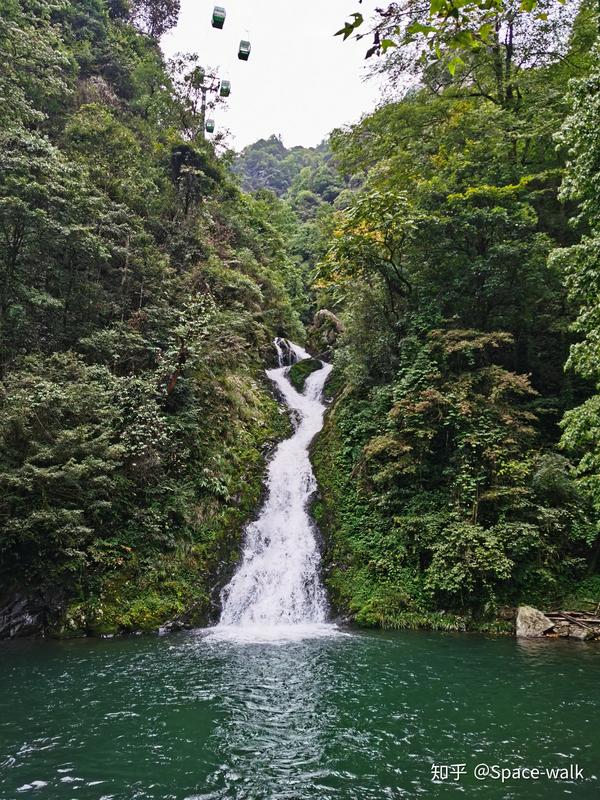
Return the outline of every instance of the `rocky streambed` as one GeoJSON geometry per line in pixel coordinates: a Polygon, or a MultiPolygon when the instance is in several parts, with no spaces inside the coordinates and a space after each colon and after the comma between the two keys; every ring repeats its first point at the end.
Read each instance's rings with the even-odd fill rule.
{"type": "Polygon", "coordinates": [[[516,626],[516,637],[533,638],[567,638],[580,641],[600,640],[600,618],[597,612],[593,614],[580,611],[553,611],[543,612],[531,606],[521,606],[517,609],[516,626]]]}

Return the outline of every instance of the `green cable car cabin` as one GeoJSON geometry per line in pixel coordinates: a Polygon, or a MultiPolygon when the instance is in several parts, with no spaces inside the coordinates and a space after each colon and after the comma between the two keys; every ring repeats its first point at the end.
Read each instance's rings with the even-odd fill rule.
{"type": "Polygon", "coordinates": [[[226,12],[225,7],[215,6],[213,11],[212,20],[212,26],[215,28],[221,29],[223,28],[226,16],[226,12]]]}
{"type": "Polygon", "coordinates": [[[220,85],[220,96],[224,97],[228,97],[231,92],[231,83],[227,80],[223,80],[220,85]]]}
{"type": "Polygon", "coordinates": [[[238,53],[238,59],[246,61],[249,59],[251,48],[251,43],[246,40],[241,40],[240,43],[238,53]]]}
{"type": "Polygon", "coordinates": [[[215,123],[213,119],[207,119],[205,127],[207,132],[209,133],[213,133],[215,129],[215,123]]]}

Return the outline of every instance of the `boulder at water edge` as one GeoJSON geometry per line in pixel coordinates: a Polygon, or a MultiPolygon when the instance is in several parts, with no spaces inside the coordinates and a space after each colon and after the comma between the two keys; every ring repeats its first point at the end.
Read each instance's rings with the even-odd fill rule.
{"type": "Polygon", "coordinates": [[[554,623],[549,619],[540,611],[530,606],[520,606],[517,611],[516,630],[517,637],[526,637],[531,638],[544,636],[542,635],[553,627],[554,623]]]}
{"type": "Polygon", "coordinates": [[[586,628],[576,625],[569,625],[569,637],[572,638],[584,641],[594,639],[594,632],[588,628],[586,628]]]}

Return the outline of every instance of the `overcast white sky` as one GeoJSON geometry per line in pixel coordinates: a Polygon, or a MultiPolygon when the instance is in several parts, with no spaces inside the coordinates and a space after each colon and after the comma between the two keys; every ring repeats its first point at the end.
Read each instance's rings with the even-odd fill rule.
{"type": "Polygon", "coordinates": [[[181,14],[177,28],[165,35],[161,44],[167,58],[178,52],[197,52],[203,66],[220,68],[219,74],[233,82],[227,110],[222,105],[214,114],[217,126],[228,128],[232,134],[230,144],[237,149],[273,133],[281,135],[286,146],[301,145],[316,146],[333,128],[358,119],[362,113],[372,110],[379,99],[379,87],[375,81],[363,82],[367,41],[343,40],[333,36],[352,12],[359,9],[368,17],[381,0],[338,0],[224,0],[216,4],[226,6],[227,16],[223,31],[211,27],[213,3],[206,0],[181,0],[181,14]],[[249,62],[238,61],[237,50],[240,38],[248,38],[253,45],[249,62]]]}

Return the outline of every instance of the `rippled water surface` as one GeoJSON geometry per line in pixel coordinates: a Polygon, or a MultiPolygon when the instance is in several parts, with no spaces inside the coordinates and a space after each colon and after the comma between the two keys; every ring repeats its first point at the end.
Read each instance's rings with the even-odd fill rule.
{"type": "Polygon", "coordinates": [[[263,644],[222,641],[194,632],[171,636],[59,643],[0,643],[0,799],[32,797],[54,800],[160,798],[209,800],[350,799],[474,796],[483,799],[600,798],[600,647],[462,635],[414,633],[352,635],[263,644]],[[480,762],[511,766],[563,766],[574,762],[583,769],[585,781],[476,781],[471,770],[480,762]],[[468,773],[457,782],[432,783],[431,765],[466,763],[468,773]]]}

